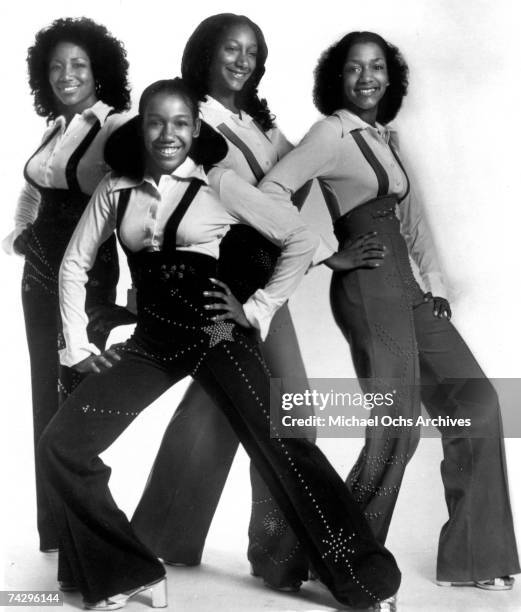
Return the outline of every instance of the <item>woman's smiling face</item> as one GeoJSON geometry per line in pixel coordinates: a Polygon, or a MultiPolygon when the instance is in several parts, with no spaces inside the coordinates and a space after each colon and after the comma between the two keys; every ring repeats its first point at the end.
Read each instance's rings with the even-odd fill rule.
{"type": "Polygon", "coordinates": [[[360,42],[350,46],[343,69],[343,89],[346,108],[354,113],[369,123],[374,124],[378,109],[378,105],[383,97],[389,84],[389,78],[385,54],[379,45],[373,42],[360,42]]]}
{"type": "Polygon", "coordinates": [[[143,141],[145,150],[147,170],[156,178],[163,174],[170,174],[185,161],[192,145],[193,139],[198,136],[200,128],[200,120],[193,115],[193,110],[181,96],[169,93],[157,93],[150,98],[143,112],[143,141]]]}
{"type": "Polygon", "coordinates": [[[215,97],[223,95],[227,96],[241,91],[255,70],[257,63],[258,44],[254,31],[246,24],[237,24],[228,28],[216,48],[210,66],[209,93],[215,97]]]}
{"type": "Polygon", "coordinates": [[[82,112],[91,106],[96,102],[95,81],[89,56],[84,49],[71,42],[62,42],[57,44],[50,54],[48,72],[50,85],[63,113],[69,115],[82,112]]]}

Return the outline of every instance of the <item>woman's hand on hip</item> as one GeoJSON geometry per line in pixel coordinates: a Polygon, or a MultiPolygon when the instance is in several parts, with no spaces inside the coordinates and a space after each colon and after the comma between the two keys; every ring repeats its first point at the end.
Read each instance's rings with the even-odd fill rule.
{"type": "Polygon", "coordinates": [[[424,302],[433,302],[433,316],[439,318],[447,318],[447,320],[450,320],[452,315],[450,305],[447,299],[440,297],[434,297],[431,292],[424,293],[424,302]]]}
{"type": "Polygon", "coordinates": [[[73,369],[82,374],[93,373],[100,373],[105,370],[109,369],[119,361],[122,360],[120,356],[112,346],[99,355],[91,355],[73,366],[73,369]]]}
{"type": "Polygon", "coordinates": [[[214,321],[230,320],[234,321],[243,327],[248,328],[252,327],[245,315],[242,305],[232,293],[227,285],[223,282],[213,278],[209,278],[213,284],[218,286],[221,290],[206,291],[202,292],[205,297],[210,297],[219,299],[221,301],[215,303],[207,304],[203,307],[207,310],[217,310],[222,312],[212,317],[214,321]]]}
{"type": "Polygon", "coordinates": [[[26,255],[28,247],[30,240],[30,232],[32,225],[28,225],[15,239],[13,242],[13,249],[16,254],[21,255],[26,255]]]}
{"type": "Polygon", "coordinates": [[[341,250],[335,253],[323,262],[334,271],[347,271],[359,268],[377,268],[382,264],[385,256],[386,248],[381,242],[376,239],[377,232],[370,232],[359,236],[350,242],[341,250]]]}

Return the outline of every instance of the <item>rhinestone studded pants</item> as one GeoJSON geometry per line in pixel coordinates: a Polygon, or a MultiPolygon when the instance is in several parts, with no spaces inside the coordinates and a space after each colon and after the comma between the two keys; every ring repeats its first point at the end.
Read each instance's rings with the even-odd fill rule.
{"type": "MultiPolygon", "coordinates": [[[[192,381],[166,430],[144,491],[132,518],[132,526],[140,538],[160,557],[169,562],[196,565],[201,562],[206,537],[239,444],[237,437],[225,416],[199,382],[192,381]]],[[[248,557],[253,572],[275,586],[297,585],[308,578],[308,562],[303,550],[254,465],[251,463],[252,507],[249,529],[248,557]]],[[[267,283],[273,272],[280,250],[249,226],[233,226],[221,242],[217,276],[228,285],[235,296],[242,302],[267,283]]],[[[303,393],[308,386],[304,365],[288,306],[284,305],[274,315],[267,338],[261,345],[261,352],[272,377],[281,379],[286,393],[303,393]]],[[[313,414],[312,407],[298,407],[300,418],[313,414]]],[[[314,440],[316,431],[310,427],[306,433],[309,440],[314,440]]]]}
{"type": "MultiPolygon", "coordinates": [[[[239,443],[237,436],[216,403],[198,382],[194,381],[188,389],[166,430],[143,495],[139,502],[131,522],[138,536],[160,557],[171,562],[195,565],[200,563],[206,537],[239,443]]],[[[301,546],[271,496],[264,482],[252,464],[251,474],[252,488],[252,512],[249,529],[249,543],[248,556],[254,571],[274,585],[286,585],[307,580],[308,563],[301,546]]],[[[267,339],[260,347],[271,376],[283,379],[284,392],[301,392],[305,373],[295,332],[287,304],[276,313],[267,339]]],[[[312,409],[304,407],[299,416],[307,416],[312,409]]]]}
{"type": "MultiPolygon", "coordinates": [[[[519,567],[508,490],[500,411],[496,393],[458,332],[448,320],[433,317],[433,302],[424,302],[424,297],[411,272],[406,245],[399,231],[399,225],[392,209],[386,212],[386,202],[377,201],[354,210],[341,238],[345,239],[374,229],[388,250],[383,265],[379,268],[334,275],[331,286],[331,304],[336,321],[349,343],[357,375],[362,379],[370,379],[367,391],[388,392],[397,388],[394,404],[373,410],[375,415],[417,419],[422,400],[431,417],[471,418],[472,426],[464,438],[450,437],[451,431],[441,431],[444,457],[441,468],[449,517],[441,532],[439,543],[437,578],[446,581],[474,581],[520,572],[519,567]]],[[[405,469],[417,446],[419,439],[419,428],[400,429],[399,434],[390,427],[368,430],[364,448],[346,481],[362,507],[378,540],[385,541],[405,469]]]]}
{"type": "MultiPolygon", "coordinates": [[[[35,447],[44,429],[57,411],[60,400],[72,391],[82,377],[70,369],[59,365],[58,353],[61,331],[61,325],[58,296],[58,271],[61,259],[71,233],[62,228],[63,235],[59,241],[48,235],[46,224],[39,222],[31,232],[26,254],[22,283],[22,301],[30,360],[33,415],[33,430],[35,447]]],[[[87,300],[89,305],[96,301],[114,302],[118,271],[116,244],[113,238],[101,247],[97,262],[90,281],[96,283],[95,287],[87,287],[87,300]]],[[[35,465],[36,482],[37,522],[41,550],[58,548],[58,539],[45,494],[38,462],[35,465]]],[[[102,350],[109,333],[102,330],[89,330],[89,339],[102,350]]]]}
{"type": "Polygon", "coordinates": [[[400,573],[391,554],[374,539],[369,526],[347,488],[318,448],[306,440],[280,438],[269,419],[269,381],[255,338],[229,323],[211,324],[209,316],[181,292],[173,288],[171,309],[162,309],[150,304],[148,322],[138,326],[135,337],[126,343],[121,353],[122,359],[109,370],[86,378],[62,407],[41,438],[38,454],[49,484],[48,491],[55,521],[59,526],[62,551],[67,558],[68,574],[59,577],[75,580],[87,601],[95,601],[161,577],[165,572],[156,557],[136,536],[124,514],[116,506],[108,488],[110,470],[98,457],[125,429],[141,411],[172,385],[191,373],[217,401],[300,541],[320,577],[339,601],[353,606],[364,606],[395,593],[400,583],[400,573]],[[186,344],[172,343],[168,351],[165,342],[171,328],[180,329],[186,344]],[[200,331],[190,329],[199,316],[200,331]],[[176,320],[167,317],[175,312],[176,320]],[[183,323],[183,303],[186,315],[183,323]]]}

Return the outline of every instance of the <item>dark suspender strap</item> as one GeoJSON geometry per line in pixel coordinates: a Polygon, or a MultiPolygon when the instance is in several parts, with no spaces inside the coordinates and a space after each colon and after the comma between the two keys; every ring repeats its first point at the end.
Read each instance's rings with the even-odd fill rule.
{"type": "Polygon", "coordinates": [[[182,219],[187,211],[190,205],[196,196],[199,190],[204,183],[199,179],[192,179],[181,200],[167,222],[164,231],[163,242],[163,246],[162,250],[165,252],[174,252],[176,248],[176,239],[178,228],[182,219]]]}
{"type": "Polygon", "coordinates": [[[388,194],[389,186],[389,179],[387,173],[364,138],[361,133],[361,128],[360,128],[349,131],[355,141],[364,157],[375,173],[378,181],[378,189],[377,198],[388,194]]]}
{"type": "Polygon", "coordinates": [[[318,178],[318,183],[327,206],[331,216],[334,220],[340,217],[342,213],[341,213],[339,204],[335,194],[326,183],[322,180],[318,178]]]}
{"type": "Polygon", "coordinates": [[[389,141],[389,146],[394,156],[403,172],[406,179],[407,187],[406,185],[406,190],[404,194],[398,201],[399,204],[406,198],[410,191],[410,181],[406,171],[396,150],[393,144],[389,141]]]}
{"type": "Polygon", "coordinates": [[[124,252],[128,255],[130,251],[123,242],[121,238],[120,231],[121,223],[127,208],[132,190],[129,188],[125,188],[127,189],[122,189],[119,193],[117,206],[116,225],[116,231],[118,239],[124,252]]]}
{"type": "MultiPolygon", "coordinates": [[[[204,183],[199,179],[192,179],[180,202],[168,220],[164,230],[163,243],[163,252],[175,251],[176,247],[176,236],[179,225],[190,205],[196,196],[199,190],[204,183]]],[[[122,240],[120,230],[123,218],[127,209],[132,189],[129,188],[120,190],[117,206],[116,229],[118,239],[124,251],[128,256],[131,253],[122,240]]]]}
{"type": "Polygon", "coordinates": [[[29,163],[48,143],[52,140],[61,127],[57,126],[55,128],[36,150],[26,163],[23,172],[25,180],[35,187],[39,188],[39,185],[32,180],[28,174],[27,169],[29,163]]]}
{"type": "Polygon", "coordinates": [[[257,181],[260,182],[264,176],[264,173],[260,165],[251,150],[242,139],[233,132],[225,123],[222,123],[216,127],[227,139],[241,151],[257,181]]]}
{"type": "Polygon", "coordinates": [[[96,121],[82,141],[73,153],[69,159],[65,169],[65,175],[67,184],[69,189],[75,191],[81,191],[77,176],[77,169],[79,162],[102,127],[98,119],[96,121]]]}

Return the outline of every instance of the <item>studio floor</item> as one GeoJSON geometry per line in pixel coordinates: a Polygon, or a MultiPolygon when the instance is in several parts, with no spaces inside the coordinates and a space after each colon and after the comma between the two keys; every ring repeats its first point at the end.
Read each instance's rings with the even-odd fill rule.
{"type": "MultiPolygon", "coordinates": [[[[236,460],[208,538],[202,566],[195,568],[167,568],[169,604],[168,609],[174,612],[206,612],[218,610],[224,612],[329,612],[340,609],[330,595],[316,583],[307,582],[298,594],[281,594],[264,587],[260,581],[250,576],[245,555],[249,506],[248,477],[248,459],[241,450],[236,460]]],[[[442,490],[438,474],[439,454],[439,440],[424,439],[409,470],[397,508],[388,544],[398,559],[403,575],[402,587],[399,594],[399,611],[432,612],[442,610],[448,612],[521,611],[521,583],[509,592],[487,592],[472,588],[440,588],[434,582],[437,531],[444,519],[442,490]]],[[[13,502],[11,510],[12,529],[5,521],[5,589],[56,590],[56,568],[57,554],[44,554],[37,551],[32,500],[26,495],[23,504],[13,502]]],[[[128,474],[139,465],[133,459],[123,463],[126,444],[134,444],[138,427],[128,432],[106,453],[105,461],[113,466],[112,488],[120,505],[128,511],[132,508],[146,476],[144,469],[135,469],[135,478],[129,479],[128,474]]],[[[80,594],[65,594],[63,610],[77,610],[83,608],[80,594]]],[[[130,611],[149,609],[146,595],[140,595],[125,607],[130,611]]],[[[320,443],[332,456],[338,441],[327,440],[320,443]]],[[[27,460],[23,470],[30,476],[30,464],[27,460]]],[[[158,408],[155,418],[161,420],[164,416],[158,408]]],[[[32,484],[28,479],[20,488],[29,488],[32,484]]],[[[152,458],[145,453],[145,464],[152,458]]]]}

